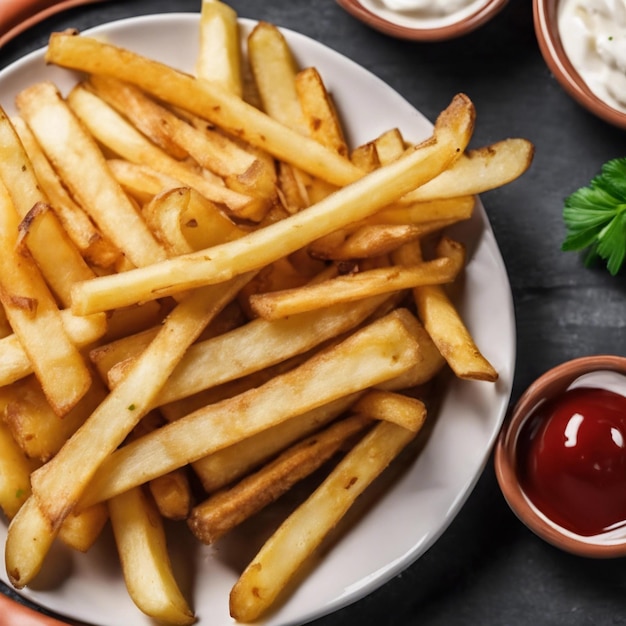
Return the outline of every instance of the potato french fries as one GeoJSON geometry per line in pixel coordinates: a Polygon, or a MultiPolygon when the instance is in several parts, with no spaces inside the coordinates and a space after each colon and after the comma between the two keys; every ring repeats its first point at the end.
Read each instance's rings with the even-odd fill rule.
{"type": "Polygon", "coordinates": [[[393,313],[356,332],[340,343],[316,355],[300,366],[276,377],[258,388],[254,388],[230,399],[201,409],[119,449],[104,461],[81,505],[86,506],[114,495],[241,440],[292,417],[339,398],[398,376],[409,369],[419,358],[417,345],[399,315],[393,313]],[[342,380],[341,372],[352,371],[349,382],[342,380]],[[164,445],[177,454],[158,454],[164,445]],[[150,467],[146,467],[145,458],[151,458],[150,467]]]}
{"type": "Polygon", "coordinates": [[[250,475],[229,489],[215,494],[194,508],[187,522],[192,532],[202,543],[211,544],[233,528],[277,499],[299,481],[313,473],[342,448],[348,440],[357,434],[374,420],[362,415],[355,415],[339,421],[320,432],[311,436],[282,452],[277,459],[265,465],[257,472],[250,475]]]}
{"type": "Polygon", "coordinates": [[[202,0],[200,12],[199,50],[195,70],[197,78],[214,82],[233,94],[241,97],[243,93],[243,81],[241,68],[242,58],[239,39],[239,30],[236,11],[226,4],[218,0],[202,0]]]}
{"type": "Polygon", "coordinates": [[[341,156],[348,156],[348,147],[343,132],[342,125],[338,118],[337,111],[317,69],[312,66],[299,71],[295,77],[295,86],[298,99],[308,130],[308,134],[318,142],[334,150],[341,156]]]}
{"type": "MultiPolygon", "coordinates": [[[[43,228],[40,228],[35,242],[31,241],[30,251],[53,293],[57,296],[64,306],[69,306],[71,299],[70,293],[73,283],[91,278],[94,274],[73,244],[69,236],[52,213],[48,213],[45,218],[43,228]],[[50,247],[50,241],[54,241],[55,245],[50,247]]],[[[17,134],[5,112],[0,109],[0,178],[4,183],[12,200],[15,210],[21,219],[25,218],[34,205],[40,202],[47,204],[49,199],[42,193],[32,164],[17,134]]]]}
{"type": "Polygon", "coordinates": [[[108,504],[113,531],[127,588],[131,597],[137,606],[147,615],[165,623],[184,626],[196,622],[195,617],[180,589],[174,576],[166,542],[166,538],[161,518],[152,500],[141,488],[137,487],[111,499],[108,504]]]}
{"type": "MultiPolygon", "coordinates": [[[[259,158],[253,151],[244,149],[233,140],[207,127],[196,127],[168,109],[149,98],[135,86],[108,78],[93,76],[89,85],[98,95],[155,143],[175,158],[180,153],[179,161],[189,156],[201,167],[221,177],[228,188],[243,195],[229,194],[222,189],[214,189],[211,199],[224,202],[239,218],[258,219],[262,218],[275,200],[275,173],[267,173],[267,162],[259,158]],[[169,144],[175,147],[168,149],[169,144]]],[[[172,168],[172,173],[180,178],[182,174],[172,168]]],[[[155,158],[154,163],[160,163],[155,158]]],[[[179,166],[179,172],[184,170],[179,166]]],[[[186,180],[190,181],[189,174],[186,180]]]]}
{"type": "Polygon", "coordinates": [[[466,96],[458,95],[440,115],[435,126],[433,138],[421,144],[402,158],[365,176],[305,210],[252,232],[236,241],[225,243],[211,248],[119,274],[103,276],[74,286],[73,294],[73,310],[80,314],[92,313],[169,295],[188,289],[229,279],[240,273],[258,269],[297,250],[337,228],[365,218],[432,178],[451,164],[463,151],[472,134],[475,114],[473,106],[466,96]]]}
{"type": "MultiPolygon", "coordinates": [[[[446,371],[459,378],[495,382],[499,374],[478,348],[453,295],[468,260],[464,243],[447,235],[445,228],[473,216],[477,193],[514,181],[528,168],[534,152],[531,143],[515,138],[468,150],[476,118],[473,104],[465,94],[457,94],[437,118],[430,137],[415,140],[395,126],[354,146],[351,111],[337,110],[318,67],[301,67],[281,29],[261,21],[242,42],[235,10],[218,0],[201,0],[195,76],[103,41],[68,31],[51,35],[45,61],[83,73],[78,83],[63,93],[51,82],[38,82],[15,95],[18,114],[12,120],[0,110],[0,507],[9,521],[4,561],[11,584],[20,589],[34,581],[57,538],[72,550],[89,551],[110,521],[128,593],[139,610],[163,624],[188,625],[197,619],[175,574],[163,524],[180,528],[211,545],[262,510],[278,516],[274,501],[294,488],[302,505],[282,521],[231,589],[230,613],[237,621],[257,620],[294,586],[293,577],[368,486],[416,438],[442,390],[436,378],[446,371]],[[315,472],[317,489],[303,479],[315,472]]],[[[408,460],[420,452],[417,445],[406,451],[408,460]]]]}
{"type": "Polygon", "coordinates": [[[101,234],[84,211],[66,190],[32,133],[21,117],[14,117],[11,121],[33,166],[36,177],[46,194],[54,211],[62,225],[87,262],[103,268],[111,267],[119,256],[121,252],[101,234]]]}
{"type": "Polygon", "coordinates": [[[17,97],[18,108],[56,170],[60,173],[65,183],[102,231],[134,265],[140,266],[164,259],[165,254],[143,222],[135,209],[108,171],[104,157],[93,138],[88,135],[54,85],[50,83],[41,83],[22,91],[17,97]]]}
{"type": "Polygon", "coordinates": [[[382,422],[377,424],[372,431],[361,440],[332,471],[319,488],[289,516],[267,541],[242,574],[230,592],[230,616],[241,622],[254,621],[263,614],[276,599],[297,570],[314,551],[328,533],[341,519],[354,501],[365,489],[393,460],[406,445],[415,437],[415,433],[391,422],[382,422]]]}
{"type": "Polygon", "coordinates": [[[55,301],[32,258],[27,254],[20,253],[17,243],[18,219],[13,203],[5,187],[0,182],[0,298],[8,319],[26,354],[50,404],[57,415],[64,415],[79,402],[91,384],[91,375],[77,347],[68,337],[55,301]]]}

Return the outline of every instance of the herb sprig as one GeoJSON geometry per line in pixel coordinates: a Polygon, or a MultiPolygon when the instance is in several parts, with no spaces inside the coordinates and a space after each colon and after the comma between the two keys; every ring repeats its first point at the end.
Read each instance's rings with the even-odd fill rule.
{"type": "Polygon", "coordinates": [[[599,258],[605,261],[610,275],[616,275],[622,266],[626,257],[626,158],[618,158],[609,161],[602,166],[601,173],[593,178],[588,186],[579,189],[566,198],[564,205],[563,216],[567,231],[562,247],[562,251],[578,251],[587,250],[585,265],[589,266],[599,258]]]}

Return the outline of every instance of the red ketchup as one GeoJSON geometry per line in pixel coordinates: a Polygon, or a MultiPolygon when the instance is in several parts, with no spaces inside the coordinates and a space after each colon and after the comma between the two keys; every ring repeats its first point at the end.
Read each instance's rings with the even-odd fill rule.
{"type": "Polygon", "coordinates": [[[626,524],[626,398],[618,393],[600,388],[581,387],[570,389],[540,406],[522,428],[519,441],[519,474],[521,487],[536,507],[555,523],[568,530],[582,536],[593,536],[626,524]]]}

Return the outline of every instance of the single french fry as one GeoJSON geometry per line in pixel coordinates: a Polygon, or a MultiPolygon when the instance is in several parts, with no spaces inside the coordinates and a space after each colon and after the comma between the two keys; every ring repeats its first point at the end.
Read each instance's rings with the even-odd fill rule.
{"type": "Polygon", "coordinates": [[[110,174],[105,159],[95,141],[84,129],[65,102],[54,85],[46,82],[37,84],[22,91],[17,97],[16,102],[20,112],[64,182],[102,231],[136,267],[165,259],[165,252],[158,244],[117,182],[110,174]]]}
{"type": "Polygon", "coordinates": [[[73,311],[82,314],[110,309],[171,294],[201,285],[223,281],[238,273],[260,268],[303,247],[313,241],[352,222],[366,218],[449,166],[459,155],[472,133],[474,118],[474,108],[467,97],[458,95],[439,117],[434,129],[434,137],[400,159],[365,176],[356,182],[343,188],[306,210],[257,230],[235,241],[116,275],[100,277],[74,286],[73,294],[73,311]]]}
{"type": "Polygon", "coordinates": [[[64,415],[74,407],[87,391],[91,383],[91,375],[82,356],[67,334],[55,301],[32,258],[27,254],[21,253],[17,243],[18,229],[18,217],[11,199],[4,185],[0,181],[0,298],[8,319],[25,352],[51,406],[58,415],[64,415]]]}
{"type": "Polygon", "coordinates": [[[8,519],[12,519],[26,500],[30,494],[30,474],[40,463],[36,460],[28,457],[17,443],[4,423],[0,423],[0,509],[8,519]]]}
{"type": "Polygon", "coordinates": [[[99,503],[76,513],[70,513],[65,519],[59,531],[58,539],[68,546],[75,550],[85,553],[92,547],[100,535],[109,518],[108,509],[106,503],[99,503]]]}
{"type": "MultiPolygon", "coordinates": [[[[498,377],[498,372],[479,349],[456,308],[443,287],[432,285],[416,287],[413,291],[419,317],[440,352],[456,375],[462,378],[495,382],[498,377]]],[[[459,243],[443,237],[438,247],[438,252],[452,256],[456,255],[458,261],[464,262],[464,252],[459,243]]],[[[410,263],[421,257],[419,248],[407,246],[398,250],[397,257],[399,262],[410,263]]]]}
{"type": "Polygon", "coordinates": [[[414,224],[395,224],[365,223],[348,232],[339,232],[312,243],[308,250],[312,256],[319,259],[338,261],[348,261],[356,259],[367,259],[388,254],[402,245],[443,229],[455,223],[455,219],[448,220],[435,220],[414,224]]]}
{"type": "Polygon", "coordinates": [[[314,356],[301,365],[278,376],[261,386],[219,403],[210,405],[161,428],[117,450],[103,462],[79,506],[85,506],[109,497],[196,460],[290,418],[324,404],[397,376],[410,368],[418,358],[417,345],[399,316],[392,313],[356,332],[340,343],[314,356]],[[347,371],[353,372],[348,379],[342,373],[347,371]],[[168,450],[166,455],[158,451],[168,450]]]}
{"type": "Polygon", "coordinates": [[[481,194],[492,189],[502,186],[518,178],[530,167],[534,154],[534,146],[527,139],[511,138],[496,142],[491,145],[469,150],[450,168],[428,183],[407,194],[402,201],[408,204],[418,201],[423,202],[429,200],[481,194]]]}
{"type": "Polygon", "coordinates": [[[180,589],[174,575],[167,547],[166,537],[161,518],[152,500],[141,488],[135,488],[110,500],[108,505],[111,522],[124,577],[129,594],[136,606],[145,614],[164,623],[184,626],[195,622],[195,617],[180,589]]]}
{"type": "MultiPolygon", "coordinates": [[[[18,336],[13,333],[0,338],[0,387],[8,385],[33,373],[31,362],[18,336]]],[[[68,309],[60,310],[62,324],[69,339],[79,349],[85,348],[105,335],[107,331],[107,321],[104,315],[98,314],[87,316],[74,316],[68,309]]]]}
{"type": "Polygon", "coordinates": [[[156,237],[160,240],[170,256],[176,256],[192,252],[199,249],[227,241],[231,241],[243,235],[244,231],[237,226],[220,211],[216,206],[193,189],[188,187],[178,187],[159,193],[142,209],[142,214],[156,237]]]}
{"type": "Polygon", "coordinates": [[[69,194],[49,162],[34,136],[24,121],[21,117],[14,117],[11,121],[22,143],[31,162],[38,181],[49,200],[55,213],[63,227],[85,259],[90,263],[103,268],[111,267],[119,257],[120,253],[111,242],[104,237],[84,211],[69,194]]]}
{"type": "Polygon", "coordinates": [[[247,44],[248,57],[253,76],[260,96],[263,109],[268,115],[286,126],[306,135],[307,131],[296,89],[296,77],[298,70],[296,63],[288,44],[280,30],[273,24],[261,20],[249,34],[247,44]]]}
{"type": "MultiPolygon", "coordinates": [[[[58,297],[63,306],[69,306],[71,288],[74,283],[91,278],[94,274],[80,254],[55,216],[51,212],[45,217],[43,226],[38,233],[36,241],[31,241],[31,252],[51,289],[58,297]]],[[[38,202],[48,203],[49,199],[44,195],[38,182],[31,162],[14,128],[5,112],[0,108],[0,179],[4,181],[19,217],[23,219],[38,202]]]]}
{"type": "Polygon", "coordinates": [[[242,98],[243,93],[243,85],[239,31],[236,10],[220,0],[203,0],[201,6],[199,41],[199,49],[195,68],[196,76],[218,84],[226,90],[242,98]]]}
{"type": "Polygon", "coordinates": [[[360,415],[353,415],[335,423],[320,432],[310,436],[284,451],[273,461],[228,489],[216,493],[193,509],[187,523],[194,536],[203,543],[211,544],[238,525],[285,493],[295,484],[311,474],[336,454],[351,439],[372,422],[371,418],[360,415]]]}
{"type": "Polygon", "coordinates": [[[376,148],[377,154],[381,164],[385,164],[390,162],[401,156],[401,155],[407,147],[401,132],[398,128],[392,128],[377,137],[374,141],[376,148]]]}
{"type": "Polygon", "coordinates": [[[414,432],[419,432],[426,418],[426,407],[421,400],[395,392],[377,389],[369,391],[358,400],[352,408],[353,411],[377,420],[389,421],[414,432]]]}
{"type": "Polygon", "coordinates": [[[395,205],[384,209],[364,221],[369,224],[423,224],[428,222],[459,221],[468,219],[472,216],[476,203],[476,196],[460,196],[453,198],[449,198],[415,203],[411,205],[395,205]]]}
{"type": "Polygon", "coordinates": [[[306,124],[309,135],[320,143],[332,149],[342,156],[348,157],[348,148],[343,129],[331,96],[325,86],[319,71],[314,67],[309,67],[301,70],[295,75],[295,89],[306,124]]]}
{"type": "Polygon", "coordinates": [[[328,533],[334,528],[357,498],[415,436],[414,432],[391,422],[380,422],[345,456],[315,492],[287,518],[266,542],[239,578],[230,593],[230,615],[241,623],[254,621],[269,609],[289,581],[306,560],[316,549],[328,533]]]}
{"type": "Polygon", "coordinates": [[[187,519],[192,508],[192,500],[191,487],[187,473],[184,468],[180,468],[162,476],[156,478],[151,481],[148,486],[159,512],[164,518],[174,520],[182,520],[187,519]]]}
{"type": "Polygon", "coordinates": [[[210,494],[238,480],[276,455],[282,450],[325,426],[346,411],[361,394],[355,393],[344,397],[287,420],[195,461],[192,466],[206,492],[210,494]]]}
{"type": "Polygon", "coordinates": [[[281,318],[307,311],[312,311],[340,303],[353,302],[362,298],[412,288],[418,285],[447,283],[455,280],[460,268],[448,258],[443,257],[410,267],[400,267],[392,266],[367,270],[337,277],[322,282],[266,294],[255,294],[250,297],[250,303],[253,310],[261,317],[268,320],[281,318]]]}
{"type": "Polygon", "coordinates": [[[307,172],[337,185],[345,185],[359,178],[362,173],[347,160],[317,142],[287,127],[233,94],[203,80],[199,80],[169,67],[129,51],[86,36],[77,36],[64,33],[52,33],[46,53],[47,62],[92,74],[99,73],[115,77],[136,85],[154,97],[206,118],[221,128],[268,152],[278,159],[292,164],[307,172]]]}

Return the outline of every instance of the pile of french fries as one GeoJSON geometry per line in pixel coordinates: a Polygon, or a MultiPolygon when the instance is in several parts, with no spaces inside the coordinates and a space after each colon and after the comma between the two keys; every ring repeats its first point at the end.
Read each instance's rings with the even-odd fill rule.
{"type": "Polygon", "coordinates": [[[177,519],[203,544],[212,544],[312,474],[322,472],[320,484],[283,522],[240,576],[230,595],[230,613],[237,621],[253,621],[273,608],[296,573],[358,497],[417,436],[426,418],[432,384],[445,369],[464,379],[494,382],[498,375],[470,335],[447,290],[466,267],[465,247],[445,234],[446,227],[471,217],[477,194],[513,181],[529,167],[534,149],[527,140],[512,139],[469,150],[476,115],[470,99],[459,93],[438,117],[431,137],[413,146],[396,127],[360,146],[347,145],[340,115],[316,67],[299,68],[279,28],[260,21],[241,47],[236,12],[221,1],[203,0],[194,76],[74,31],[51,35],[45,61],[83,73],[84,78],[66,95],[50,82],[37,83],[16,95],[16,116],[0,113],[0,505],[9,523],[5,554],[7,573],[17,589],[32,583],[55,540],[86,552],[110,522],[129,594],[142,612],[166,624],[191,624],[197,619],[173,575],[163,522],[177,519]]]}

